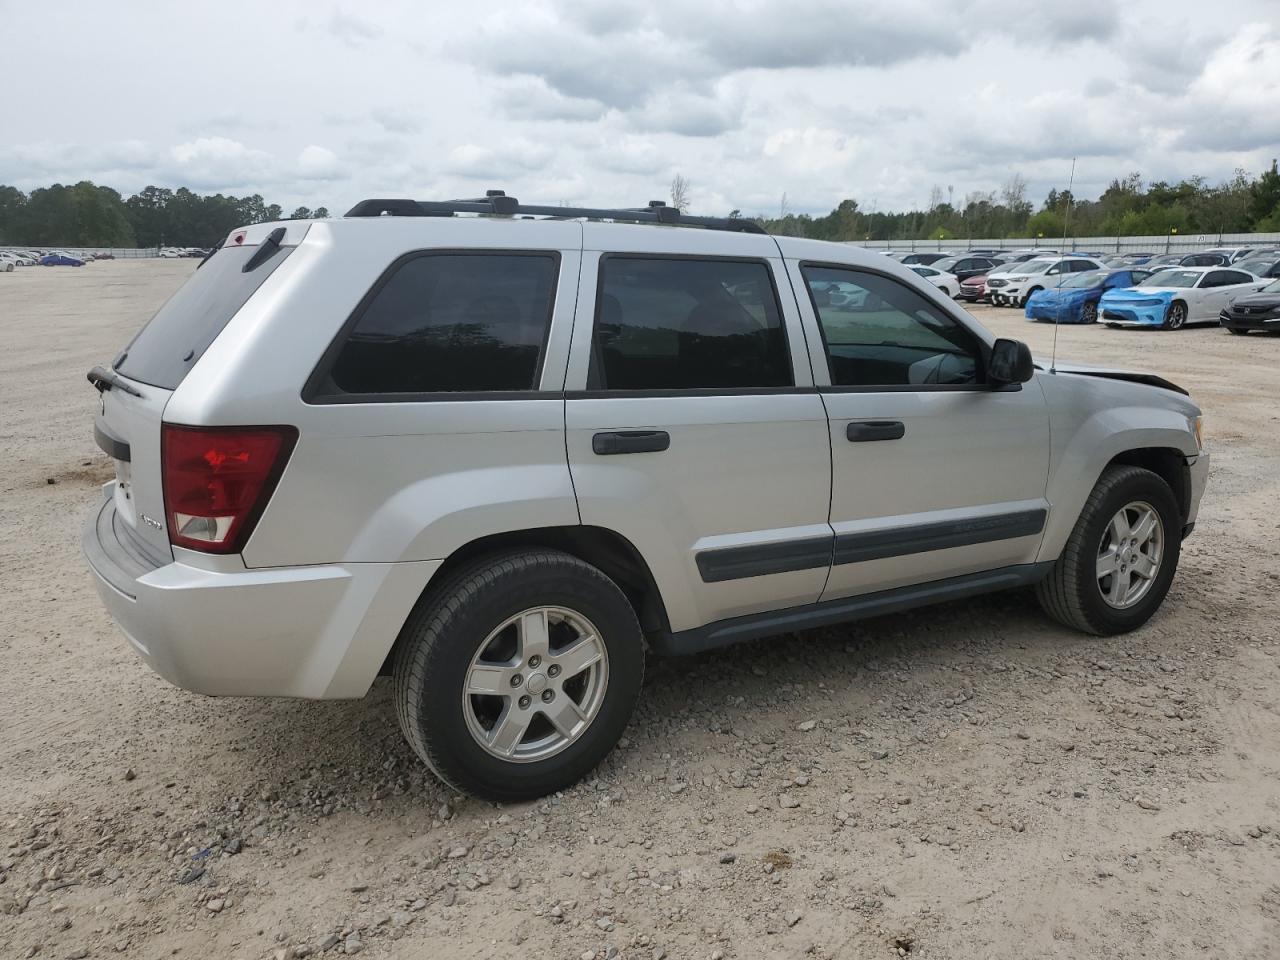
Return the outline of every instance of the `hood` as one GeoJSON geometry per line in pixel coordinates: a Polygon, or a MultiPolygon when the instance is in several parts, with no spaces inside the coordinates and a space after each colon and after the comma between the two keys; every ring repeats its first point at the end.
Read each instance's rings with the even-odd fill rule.
{"type": "Polygon", "coordinates": [[[1272,292],[1270,293],[1255,293],[1238,297],[1233,301],[1233,305],[1237,307],[1268,308],[1280,307],[1280,292],[1272,292]]]}
{"type": "MultiPolygon", "coordinates": [[[[1058,375],[1067,374],[1077,376],[1097,377],[1141,384],[1175,392],[1184,396],[1189,396],[1189,391],[1157,375],[1141,372],[1066,362],[1057,362],[1053,368],[1058,375]]],[[[1037,358],[1035,365],[1039,370],[1048,371],[1051,365],[1037,358]]]]}
{"type": "Polygon", "coordinates": [[[988,274],[977,275],[972,276],[962,281],[962,286],[979,286],[984,284],[987,280],[988,274]]]}
{"type": "Polygon", "coordinates": [[[1189,288],[1178,288],[1132,287],[1112,290],[1104,293],[1103,298],[1112,301],[1162,299],[1170,299],[1189,288]]]}

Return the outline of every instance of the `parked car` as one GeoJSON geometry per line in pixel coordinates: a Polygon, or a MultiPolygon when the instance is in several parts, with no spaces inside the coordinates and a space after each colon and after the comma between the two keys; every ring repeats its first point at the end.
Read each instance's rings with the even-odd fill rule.
{"type": "Polygon", "coordinates": [[[1120,255],[1127,261],[1135,265],[1146,265],[1152,258],[1157,255],[1153,252],[1128,252],[1120,255]]]}
{"type": "Polygon", "coordinates": [[[162,248],[158,253],[159,258],[181,258],[183,255],[182,251],[174,248],[162,248]]]}
{"type": "Polygon", "coordinates": [[[156,314],[113,363],[88,374],[100,393],[94,434],[118,472],[84,526],[83,546],[103,601],[143,660],[177,685],[211,695],[361,698],[385,666],[403,733],[419,756],[453,787],[505,802],[563,790],[597,765],[622,735],[640,693],[646,648],[668,656],[1029,583],[1052,618],[1088,633],[1111,636],[1144,625],[1165,599],[1209,473],[1198,408],[1181,388],[1152,375],[1058,365],[1052,376],[1037,369],[1025,344],[997,338],[915,273],[850,245],[765,235],[749,222],[685,217],[670,209],[604,211],[525,206],[506,196],[466,202],[367,201],[335,221],[268,223],[241,228],[156,314]],[[823,302],[832,284],[862,289],[857,307],[823,302]]]}
{"type": "Polygon", "coordinates": [[[902,257],[900,262],[906,265],[931,265],[935,262],[946,258],[948,254],[940,251],[938,252],[917,252],[909,253],[902,257]]]}
{"type": "Polygon", "coordinates": [[[45,266],[72,266],[79,267],[84,266],[85,261],[77,257],[74,257],[67,253],[55,251],[45,255],[39,260],[39,264],[45,266]]]}
{"type": "Polygon", "coordinates": [[[0,272],[14,272],[16,265],[16,263],[14,259],[0,255],[0,272]]]}
{"type": "Polygon", "coordinates": [[[1271,282],[1255,293],[1245,293],[1237,297],[1219,314],[1219,323],[1232,334],[1241,335],[1254,332],[1280,333],[1280,279],[1271,282]]]}
{"type": "Polygon", "coordinates": [[[1227,247],[1225,248],[1212,248],[1204,252],[1210,254],[1217,254],[1226,257],[1228,264],[1234,264],[1238,261],[1247,258],[1262,248],[1252,247],[1227,247]]]}
{"type": "Polygon", "coordinates": [[[986,273],[1001,262],[995,258],[989,256],[967,255],[945,257],[928,265],[934,269],[951,274],[959,281],[978,275],[986,273]]]}
{"type": "Polygon", "coordinates": [[[1151,257],[1143,265],[1151,269],[1167,266],[1178,266],[1187,254],[1181,253],[1168,253],[1151,257]]]}
{"type": "Polygon", "coordinates": [[[959,296],[960,290],[960,281],[951,273],[928,266],[915,265],[911,267],[912,271],[943,291],[953,299],[959,296]]]}
{"type": "Polygon", "coordinates": [[[36,264],[38,259],[24,252],[18,251],[0,251],[0,257],[9,260],[16,266],[32,266],[36,264]]]}
{"type": "Polygon", "coordinates": [[[1093,259],[1069,255],[1037,258],[1018,265],[1006,273],[994,272],[988,275],[987,289],[994,305],[1024,307],[1029,297],[1037,291],[1056,284],[1061,275],[1103,269],[1102,263],[1093,259]]]}
{"type": "Polygon", "coordinates": [[[1028,298],[1025,308],[1025,318],[1032,320],[1048,320],[1056,323],[1091,324],[1097,322],[1099,301],[1105,291],[1129,287],[1151,275],[1149,271],[1131,268],[1071,273],[1061,283],[1038,291],[1028,298]]]}
{"type": "Polygon", "coordinates": [[[1274,252],[1256,259],[1252,258],[1240,261],[1233,265],[1234,268],[1248,272],[1260,277],[1270,279],[1280,277],[1280,252],[1274,252]]]}
{"type": "Polygon", "coordinates": [[[1180,329],[1188,323],[1214,321],[1238,296],[1258,290],[1266,284],[1260,278],[1236,269],[1207,267],[1177,267],[1164,269],[1154,273],[1132,288],[1108,291],[1102,296],[1099,307],[1103,322],[1110,326],[1152,326],[1164,329],[1180,329]]]}
{"type": "Polygon", "coordinates": [[[970,302],[983,302],[987,297],[986,283],[988,274],[977,275],[961,282],[958,299],[970,302]]]}
{"type": "Polygon", "coordinates": [[[1230,265],[1231,261],[1228,254],[1212,252],[1197,252],[1183,256],[1178,262],[1178,266],[1195,267],[1224,266],[1230,265]]]}

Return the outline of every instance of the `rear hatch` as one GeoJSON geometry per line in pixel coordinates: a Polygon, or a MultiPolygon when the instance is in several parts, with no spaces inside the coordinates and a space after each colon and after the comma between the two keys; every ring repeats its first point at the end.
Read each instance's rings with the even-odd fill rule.
{"type": "Polygon", "coordinates": [[[310,222],[300,221],[285,226],[263,224],[234,231],[222,247],[209,257],[143,328],[107,370],[97,366],[88,377],[100,391],[100,411],[95,424],[96,441],[114,462],[117,481],[115,489],[116,534],[126,539],[158,565],[171,559],[161,463],[161,425],[166,403],[214,340],[298,243],[310,222]]]}

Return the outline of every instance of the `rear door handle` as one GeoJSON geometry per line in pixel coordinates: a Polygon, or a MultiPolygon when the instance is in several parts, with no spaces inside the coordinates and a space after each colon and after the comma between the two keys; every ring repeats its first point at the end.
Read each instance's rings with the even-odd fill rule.
{"type": "Polygon", "coordinates": [[[905,434],[905,424],[900,421],[856,421],[848,423],[846,431],[847,439],[852,442],[862,442],[901,439],[905,434]]]}
{"type": "Polygon", "coordinates": [[[596,455],[614,455],[635,453],[658,452],[667,450],[670,445],[670,437],[666,431],[654,430],[628,431],[602,432],[594,434],[592,440],[592,449],[596,455]]]}

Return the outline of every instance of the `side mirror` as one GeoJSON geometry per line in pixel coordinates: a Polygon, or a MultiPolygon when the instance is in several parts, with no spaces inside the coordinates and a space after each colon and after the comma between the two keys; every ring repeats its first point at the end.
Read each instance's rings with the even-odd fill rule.
{"type": "Polygon", "coordinates": [[[988,364],[988,379],[993,386],[1027,382],[1034,376],[1034,366],[1030,348],[1023,342],[1010,339],[1000,338],[993,344],[988,364]]]}

